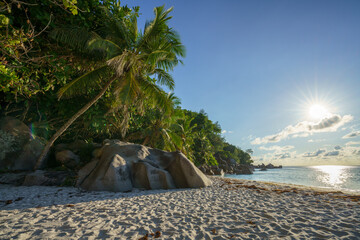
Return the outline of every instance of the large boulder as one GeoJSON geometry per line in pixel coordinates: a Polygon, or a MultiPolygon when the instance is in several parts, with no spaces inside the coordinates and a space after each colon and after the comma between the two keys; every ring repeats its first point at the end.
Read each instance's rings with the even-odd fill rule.
{"type": "Polygon", "coordinates": [[[148,163],[144,162],[140,162],[136,163],[132,164],[133,179],[133,183],[134,187],[138,188],[153,189],[171,189],[176,188],[172,176],[166,171],[162,169],[154,167],[148,163]]]}
{"type": "MultiPolygon", "coordinates": [[[[66,143],[61,143],[54,146],[55,159],[57,164],[56,165],[60,164],[65,166],[70,169],[76,169],[88,163],[90,158],[94,157],[93,153],[95,150],[99,151],[103,145],[95,143],[88,143],[84,141],[80,140],[75,140],[74,142],[66,143]]],[[[95,155],[96,159],[99,155],[95,155]]],[[[54,164],[56,162],[53,162],[53,166],[54,164]]]]}
{"type": "Polygon", "coordinates": [[[41,153],[43,148],[43,144],[33,135],[30,128],[18,119],[12,117],[6,116],[0,120],[0,168],[11,170],[32,170],[35,165],[37,159],[41,153]]]}
{"type": "Polygon", "coordinates": [[[56,161],[60,162],[60,163],[70,169],[73,169],[77,167],[80,161],[80,160],[79,156],[73,153],[72,151],[68,150],[63,150],[61,151],[56,153],[55,155],[56,161]]]}
{"type": "Polygon", "coordinates": [[[128,191],[133,188],[158,189],[169,189],[177,187],[204,187],[210,185],[211,181],[190,161],[181,152],[167,152],[151,148],[141,145],[123,142],[116,140],[105,140],[103,147],[94,154],[96,158],[79,171],[77,186],[86,190],[111,191],[128,191]]]}
{"type": "Polygon", "coordinates": [[[99,161],[100,160],[95,159],[87,164],[78,171],[77,181],[76,186],[79,187],[89,175],[90,175],[97,165],[99,161]]]}
{"type": "Polygon", "coordinates": [[[178,188],[188,188],[205,187],[211,185],[211,181],[188,159],[180,152],[173,152],[173,158],[169,159],[170,163],[167,169],[173,178],[175,183],[178,188]]]}
{"type": "Polygon", "coordinates": [[[86,190],[93,191],[111,191],[115,192],[128,191],[132,190],[131,174],[124,158],[117,154],[114,155],[104,154],[100,160],[96,162],[91,162],[84,167],[89,172],[82,171],[82,175],[86,176],[81,179],[83,181],[78,181],[77,185],[82,188],[86,190]],[[90,167],[94,165],[94,168],[90,167]]]}
{"type": "Polygon", "coordinates": [[[25,178],[27,174],[27,172],[20,172],[18,173],[1,173],[0,176],[0,184],[6,184],[17,185],[21,185],[24,181],[25,178]]]}

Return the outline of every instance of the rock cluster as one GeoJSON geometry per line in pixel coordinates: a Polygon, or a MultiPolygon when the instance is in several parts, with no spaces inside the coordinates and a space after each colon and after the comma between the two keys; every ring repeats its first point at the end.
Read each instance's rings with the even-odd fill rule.
{"type": "Polygon", "coordinates": [[[218,175],[222,176],[225,174],[252,174],[253,172],[252,167],[248,165],[235,163],[237,162],[236,161],[232,159],[225,160],[219,157],[217,157],[218,165],[216,166],[212,166],[204,165],[199,168],[204,174],[209,175],[218,175]]]}
{"type": "Polygon", "coordinates": [[[264,164],[253,166],[255,168],[260,169],[260,171],[266,171],[268,169],[282,168],[282,165],[276,166],[274,166],[274,165],[270,163],[271,164],[266,165],[264,164]]]}
{"type": "Polygon", "coordinates": [[[162,189],[202,187],[209,186],[211,182],[199,169],[180,152],[167,152],[151,148],[141,145],[124,142],[117,140],[105,140],[102,148],[96,152],[96,158],[85,166],[79,171],[77,185],[79,187],[86,190],[99,191],[112,191],[116,192],[123,191],[130,191],[134,188],[153,189],[162,189]]]}
{"type": "Polygon", "coordinates": [[[116,140],[105,140],[103,144],[89,144],[80,140],[67,144],[58,144],[53,149],[54,157],[50,157],[49,161],[45,162],[41,169],[59,167],[64,171],[39,170],[31,173],[38,157],[43,149],[43,145],[32,133],[30,128],[20,121],[11,117],[5,117],[0,120],[0,170],[6,170],[5,174],[0,174],[0,183],[30,185],[73,185],[74,180],[77,179],[76,185],[86,190],[105,191],[130,191],[134,188],[149,189],[165,189],[205,187],[211,185],[211,181],[189,160],[180,152],[166,152],[141,145],[123,142],[116,140]]]}
{"type": "Polygon", "coordinates": [[[67,144],[63,143],[59,144],[54,147],[55,159],[57,163],[62,165],[71,170],[75,170],[84,165],[84,163],[88,162],[91,157],[95,155],[90,154],[97,148],[101,148],[101,144],[91,143],[86,143],[85,141],[81,140],[77,140],[75,141],[67,144]]]}
{"type": "Polygon", "coordinates": [[[40,155],[43,148],[43,144],[33,135],[31,129],[25,124],[19,120],[9,116],[7,116],[0,119],[0,168],[8,170],[32,170],[34,166],[39,155],[40,155]]]}

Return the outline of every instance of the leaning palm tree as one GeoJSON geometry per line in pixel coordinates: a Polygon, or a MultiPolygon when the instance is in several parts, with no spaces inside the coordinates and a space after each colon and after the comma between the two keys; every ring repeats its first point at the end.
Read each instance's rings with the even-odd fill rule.
{"type": "Polygon", "coordinates": [[[181,43],[178,35],[173,29],[168,26],[168,21],[172,18],[169,15],[173,8],[166,10],[162,6],[154,8],[155,18],[151,21],[146,23],[143,33],[138,31],[136,14],[122,20],[112,16],[111,12],[105,9],[108,17],[104,25],[105,27],[97,32],[87,32],[79,28],[57,29],[51,35],[60,42],[66,44],[100,59],[102,64],[95,69],[72,81],[60,89],[58,93],[58,97],[69,97],[79,94],[84,94],[90,89],[99,88],[99,93],[64,124],[49,140],[37,161],[34,169],[38,169],[42,164],[47,155],[50,148],[59,136],[80,116],[85,112],[94,104],[109,90],[117,96],[118,103],[127,104],[140,96],[145,96],[159,106],[165,107],[170,107],[166,96],[157,84],[164,85],[170,89],[174,89],[174,81],[168,71],[171,70],[181,61],[178,57],[184,57],[185,51],[184,47],[181,43]]]}

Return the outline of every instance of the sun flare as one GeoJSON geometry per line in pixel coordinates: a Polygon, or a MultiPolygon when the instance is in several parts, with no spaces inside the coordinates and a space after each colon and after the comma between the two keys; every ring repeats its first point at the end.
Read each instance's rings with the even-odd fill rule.
{"type": "Polygon", "coordinates": [[[328,116],[329,115],[329,111],[323,106],[318,104],[313,104],[309,109],[309,115],[312,119],[319,120],[320,120],[328,116]]]}

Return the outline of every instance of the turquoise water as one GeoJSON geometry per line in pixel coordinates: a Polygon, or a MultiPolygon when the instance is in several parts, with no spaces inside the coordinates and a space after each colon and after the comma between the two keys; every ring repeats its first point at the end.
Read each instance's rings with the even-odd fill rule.
{"type": "Polygon", "coordinates": [[[284,183],[326,188],[360,193],[360,166],[316,166],[300,167],[284,167],[281,169],[269,169],[266,171],[259,171],[257,168],[253,175],[225,175],[225,177],[250,180],[261,181],[284,183]]]}

